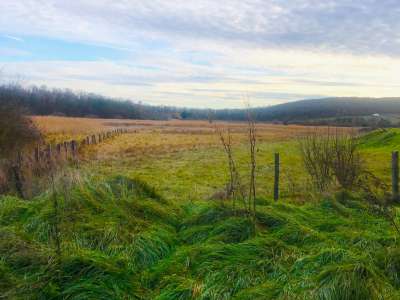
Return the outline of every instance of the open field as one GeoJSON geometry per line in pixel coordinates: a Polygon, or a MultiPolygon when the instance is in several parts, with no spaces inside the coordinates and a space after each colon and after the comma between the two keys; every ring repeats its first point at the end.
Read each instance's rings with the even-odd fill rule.
{"type": "MultiPolygon", "coordinates": [[[[58,140],[75,138],[79,138],[83,136],[115,128],[127,128],[140,134],[154,133],[154,136],[146,137],[146,141],[151,143],[154,137],[160,143],[167,146],[174,140],[178,142],[183,141],[186,145],[186,139],[191,144],[195,145],[207,140],[213,143],[218,142],[218,138],[215,133],[215,128],[229,128],[235,137],[235,142],[242,142],[246,139],[247,125],[245,122],[229,122],[215,121],[211,123],[207,121],[179,120],[158,121],[156,120],[137,120],[115,119],[75,118],[52,116],[31,116],[32,120],[41,130],[48,139],[58,140]],[[159,140],[160,135],[165,142],[159,140]],[[172,134],[172,139],[167,137],[172,134]]],[[[262,142],[267,141],[281,141],[305,135],[313,131],[313,127],[308,126],[288,125],[281,125],[265,123],[256,123],[258,139],[262,142]]],[[[332,130],[327,127],[318,127],[321,132],[332,130]]],[[[354,131],[357,129],[347,128],[343,128],[340,130],[349,131],[354,131]]]]}
{"type": "MultiPolygon", "coordinates": [[[[151,183],[158,189],[165,192],[170,199],[192,198],[206,198],[223,189],[227,181],[227,164],[216,128],[229,129],[232,135],[232,141],[243,179],[246,183],[248,168],[247,123],[235,122],[184,121],[180,120],[161,121],[147,120],[120,120],[50,117],[35,117],[34,120],[43,128],[44,132],[56,140],[61,140],[66,136],[73,136],[90,133],[97,126],[103,130],[116,127],[126,127],[130,129],[130,133],[87,149],[83,154],[83,158],[86,162],[85,166],[90,174],[94,168],[99,173],[106,175],[129,174],[151,183]]],[[[307,191],[306,180],[298,151],[297,138],[315,131],[315,127],[258,123],[256,127],[258,143],[257,148],[257,187],[259,195],[270,196],[272,192],[273,166],[273,154],[278,151],[281,155],[282,197],[296,196],[307,191]]],[[[336,129],[320,126],[317,130],[322,134],[336,129]]],[[[357,129],[347,128],[340,128],[345,132],[353,132],[357,129]]]]}
{"type": "MultiPolygon", "coordinates": [[[[87,173],[105,176],[114,176],[122,174],[142,180],[150,184],[170,200],[182,201],[207,199],[225,188],[228,178],[228,169],[226,157],[215,129],[220,128],[231,130],[234,154],[242,180],[246,185],[249,179],[249,155],[247,131],[247,124],[238,122],[220,122],[172,120],[168,121],[140,120],[123,120],[47,117],[34,117],[35,121],[44,129],[45,134],[52,136],[56,140],[61,140],[66,136],[74,136],[117,127],[126,127],[132,130],[128,134],[106,141],[99,145],[88,147],[82,154],[83,163],[80,168],[87,173]]],[[[272,198],[274,173],[273,154],[279,151],[281,158],[281,199],[303,203],[315,199],[299,151],[298,138],[316,131],[322,134],[337,129],[325,127],[290,126],[260,123],[256,124],[257,136],[257,158],[256,181],[257,195],[268,199],[272,198]]],[[[391,151],[396,150],[400,142],[397,138],[397,130],[373,133],[361,146],[366,168],[390,186],[390,161],[391,151]]],[[[350,128],[339,128],[344,132],[355,133],[358,129],[350,128]]]]}
{"type": "MultiPolygon", "coordinates": [[[[388,219],[371,209],[361,193],[334,189],[324,194],[315,192],[306,173],[299,150],[297,138],[314,130],[310,127],[257,124],[256,175],[257,212],[254,225],[240,205],[234,209],[230,201],[212,197],[225,189],[228,178],[228,164],[218,137],[214,131],[215,126],[230,128],[232,132],[233,152],[244,186],[249,182],[249,151],[245,123],[210,123],[202,121],[142,121],[52,118],[34,118],[54,139],[91,133],[98,128],[131,127],[131,132],[88,147],[82,152],[79,164],[60,170],[54,194],[51,189],[28,202],[11,196],[0,198],[0,294],[11,299],[169,299],[320,299],[333,300],[400,299],[398,234],[388,219]],[[272,201],[273,179],[273,155],[277,151],[281,156],[281,199],[277,202],[272,201]],[[61,122],[72,122],[64,127],[61,122]]],[[[369,171],[390,185],[390,152],[400,146],[400,130],[387,130],[370,133],[360,138],[362,156],[369,171]]],[[[328,128],[319,128],[322,134],[328,128]]]]}
{"type": "MultiPolygon", "coordinates": [[[[110,128],[119,127],[126,127],[134,129],[166,131],[167,132],[173,130],[177,132],[190,133],[208,133],[214,131],[215,126],[219,126],[228,127],[237,132],[243,132],[246,127],[246,122],[231,122],[215,121],[211,123],[207,121],[199,120],[200,121],[192,120],[137,120],[115,119],[78,118],[50,116],[32,116],[31,118],[45,134],[86,134],[110,128]]],[[[269,131],[276,137],[281,138],[296,133],[310,132],[310,127],[294,125],[280,125],[265,123],[258,123],[257,127],[261,133],[265,133],[269,131]]]]}

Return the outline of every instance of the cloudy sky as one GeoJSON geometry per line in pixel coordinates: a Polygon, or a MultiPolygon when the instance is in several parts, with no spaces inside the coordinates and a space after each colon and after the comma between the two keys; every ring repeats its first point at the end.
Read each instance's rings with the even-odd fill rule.
{"type": "Polygon", "coordinates": [[[206,0],[24,0],[0,0],[0,68],[2,81],[20,81],[27,85],[34,84],[98,93],[109,96],[127,98],[145,103],[197,107],[242,107],[246,97],[254,106],[275,104],[294,100],[330,96],[368,96],[375,97],[400,96],[400,0],[228,0],[224,1],[206,0]]]}

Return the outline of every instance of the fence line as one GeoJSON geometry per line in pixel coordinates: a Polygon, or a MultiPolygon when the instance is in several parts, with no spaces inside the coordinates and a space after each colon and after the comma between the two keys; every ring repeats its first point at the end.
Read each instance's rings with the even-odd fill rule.
{"type": "Polygon", "coordinates": [[[114,137],[130,132],[132,132],[125,128],[119,128],[108,131],[89,135],[79,141],[74,139],[74,140],[65,141],[55,144],[44,144],[35,146],[32,153],[19,151],[17,154],[16,159],[10,162],[10,182],[14,182],[15,188],[18,194],[23,198],[26,196],[30,196],[31,192],[26,190],[27,186],[29,190],[29,181],[35,177],[39,178],[46,174],[59,164],[61,165],[63,161],[72,161],[77,162],[79,157],[78,154],[82,149],[91,145],[96,145],[114,137]]]}
{"type": "Polygon", "coordinates": [[[88,135],[80,141],[74,140],[66,141],[55,144],[36,145],[33,155],[35,162],[39,163],[44,160],[45,157],[48,161],[54,158],[63,158],[67,159],[71,158],[76,159],[79,151],[86,146],[99,144],[113,137],[121,135],[130,132],[125,128],[120,128],[97,134],[88,135]]]}

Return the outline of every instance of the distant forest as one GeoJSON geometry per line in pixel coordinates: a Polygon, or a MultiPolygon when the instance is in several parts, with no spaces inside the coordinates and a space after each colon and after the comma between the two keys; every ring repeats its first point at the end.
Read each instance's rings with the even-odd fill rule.
{"type": "MultiPolygon", "coordinates": [[[[26,108],[31,115],[55,115],[73,117],[85,117],[135,119],[149,119],[160,120],[175,119],[245,121],[247,117],[247,109],[198,109],[147,105],[130,101],[106,97],[90,93],[75,93],[69,90],[51,89],[44,87],[32,87],[26,88],[19,85],[1,85],[0,90],[0,103],[14,102],[26,108]]],[[[259,121],[289,124],[328,125],[351,126],[372,126],[381,127],[398,126],[400,121],[400,98],[327,98],[323,99],[304,100],[267,107],[257,107],[250,109],[255,120],[259,121]]]]}
{"type": "Polygon", "coordinates": [[[36,87],[24,88],[18,85],[2,85],[0,88],[0,104],[11,101],[16,103],[24,107],[33,115],[53,115],[73,117],[87,117],[110,118],[135,119],[166,119],[172,117],[177,110],[171,107],[143,105],[126,100],[121,100],[113,99],[90,93],[75,93],[69,90],[53,89],[49,89],[45,87],[36,87]]]}

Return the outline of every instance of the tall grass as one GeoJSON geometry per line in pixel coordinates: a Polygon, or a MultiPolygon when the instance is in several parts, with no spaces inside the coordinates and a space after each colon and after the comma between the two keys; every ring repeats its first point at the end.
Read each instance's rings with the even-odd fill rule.
{"type": "Polygon", "coordinates": [[[1,197],[0,205],[0,298],[10,299],[232,299],[398,299],[400,284],[398,273],[400,269],[400,256],[395,232],[387,220],[368,211],[362,200],[355,194],[344,194],[337,199],[328,197],[318,202],[299,205],[263,200],[257,211],[255,231],[252,220],[243,217],[244,213],[222,203],[200,201],[179,203],[170,201],[161,196],[154,188],[139,180],[121,176],[82,179],[68,189],[68,198],[60,192],[56,194],[59,214],[59,230],[62,240],[61,262],[57,262],[52,236],[53,193],[45,193],[30,202],[14,197],[1,197]]]}

